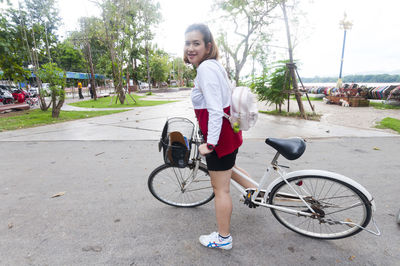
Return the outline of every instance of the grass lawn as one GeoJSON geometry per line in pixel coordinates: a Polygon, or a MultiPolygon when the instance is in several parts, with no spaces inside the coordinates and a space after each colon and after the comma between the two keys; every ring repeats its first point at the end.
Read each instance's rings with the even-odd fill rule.
{"type": "Polygon", "coordinates": [[[388,128],[394,130],[399,133],[400,133],[400,120],[394,118],[388,117],[385,118],[378,123],[380,124],[375,127],[380,128],[388,128]]]}
{"type": "MultiPolygon", "coordinates": [[[[273,110],[275,111],[259,111],[259,113],[267,114],[272,115],[282,116],[289,117],[301,118],[301,113],[299,112],[289,112],[283,111],[279,112],[278,110],[273,110]]],[[[318,114],[310,113],[311,112],[306,112],[307,118],[307,120],[311,120],[320,121],[320,119],[322,115],[318,114]]]]}
{"type": "MultiPolygon", "coordinates": [[[[311,97],[309,96],[310,101],[323,101],[323,98],[315,97],[311,97]]],[[[301,99],[303,101],[308,101],[306,96],[302,96],[301,99]]],[[[291,96],[290,99],[292,100],[296,100],[295,96],[291,96]]]]}
{"type": "Polygon", "coordinates": [[[82,101],[68,104],[70,105],[78,107],[91,108],[113,108],[132,107],[136,107],[153,106],[167,103],[176,102],[174,101],[161,101],[143,100],[141,99],[147,96],[139,96],[131,94],[131,95],[136,101],[136,103],[133,102],[132,98],[127,95],[125,102],[123,105],[119,103],[118,99],[118,103],[115,103],[117,99],[116,95],[113,100],[112,97],[108,97],[98,98],[96,101],[92,100],[82,101]]]}
{"type": "Polygon", "coordinates": [[[128,110],[116,110],[94,111],[60,111],[60,118],[52,118],[50,109],[44,112],[39,109],[33,109],[35,110],[22,111],[5,114],[0,114],[0,132],[8,130],[12,130],[33,127],[49,124],[58,123],[73,120],[93,117],[107,115],[126,111],[128,110]]]}
{"type": "MultiPolygon", "coordinates": [[[[315,97],[311,97],[309,96],[310,101],[323,101],[323,98],[315,97]]],[[[303,96],[301,99],[304,101],[307,101],[307,97],[303,96]]]]}
{"type": "Polygon", "coordinates": [[[372,106],[377,109],[400,109],[400,106],[398,105],[391,105],[382,103],[372,102],[370,101],[369,105],[372,106]]]}

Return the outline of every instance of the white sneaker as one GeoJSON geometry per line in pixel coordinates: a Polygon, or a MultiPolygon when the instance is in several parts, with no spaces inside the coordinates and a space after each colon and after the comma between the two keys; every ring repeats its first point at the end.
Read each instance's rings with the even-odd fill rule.
{"type": "Polygon", "coordinates": [[[201,235],[199,238],[200,243],[204,246],[212,248],[218,248],[226,250],[228,250],[232,248],[232,238],[230,235],[229,238],[225,239],[220,238],[218,233],[216,232],[214,232],[209,235],[201,235]]]}

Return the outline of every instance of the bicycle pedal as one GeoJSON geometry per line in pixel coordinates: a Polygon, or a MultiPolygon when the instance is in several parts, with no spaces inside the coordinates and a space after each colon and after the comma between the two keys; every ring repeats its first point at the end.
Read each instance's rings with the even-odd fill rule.
{"type": "Polygon", "coordinates": [[[246,195],[242,197],[244,197],[244,204],[247,205],[251,202],[251,195],[252,195],[251,191],[248,191],[246,195]]]}
{"type": "Polygon", "coordinates": [[[251,199],[253,194],[254,194],[255,190],[253,189],[248,189],[246,196],[243,197],[245,197],[244,202],[245,205],[248,205],[249,208],[256,208],[258,205],[251,201],[253,200],[251,199]]]}

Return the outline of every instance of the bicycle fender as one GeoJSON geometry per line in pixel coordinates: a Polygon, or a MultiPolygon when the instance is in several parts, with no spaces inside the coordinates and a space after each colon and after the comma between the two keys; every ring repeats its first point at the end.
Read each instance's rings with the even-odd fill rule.
{"type": "MultiPolygon", "coordinates": [[[[371,204],[371,206],[374,213],[376,209],[376,207],[374,199],[370,193],[360,184],[350,178],[340,174],[323,170],[298,170],[300,171],[296,171],[284,174],[285,179],[286,179],[298,176],[324,176],[332,178],[349,184],[354,187],[366,196],[366,197],[371,204]]],[[[268,195],[275,186],[282,181],[282,178],[278,178],[273,181],[273,182],[269,184],[266,191],[268,195]]]]}

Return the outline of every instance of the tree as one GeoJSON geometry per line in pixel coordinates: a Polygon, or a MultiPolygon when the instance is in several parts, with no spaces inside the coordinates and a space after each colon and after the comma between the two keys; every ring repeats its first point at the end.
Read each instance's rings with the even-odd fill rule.
{"type": "Polygon", "coordinates": [[[101,73],[109,75],[112,75],[112,68],[110,59],[109,50],[106,41],[104,24],[102,20],[96,17],[83,17],[79,19],[80,31],[76,32],[73,32],[69,38],[74,44],[75,46],[80,48],[85,57],[88,65],[88,46],[90,46],[91,55],[92,59],[93,67],[96,73],[101,73]]]}
{"type": "Polygon", "coordinates": [[[151,92],[151,86],[150,67],[149,52],[149,48],[150,44],[148,43],[153,39],[153,35],[151,28],[153,25],[158,24],[161,18],[161,14],[158,11],[160,7],[158,3],[157,4],[153,4],[152,0],[142,0],[139,6],[139,10],[138,14],[142,17],[142,24],[143,38],[145,49],[146,58],[147,74],[147,78],[149,86],[151,92]]]}
{"type": "Polygon", "coordinates": [[[275,104],[280,113],[281,111],[281,107],[285,100],[289,96],[287,92],[291,89],[289,85],[293,83],[289,81],[292,77],[286,75],[287,71],[286,61],[279,61],[274,68],[273,72],[269,76],[265,73],[259,77],[252,83],[250,87],[257,93],[260,101],[266,101],[270,104],[275,104]]]}
{"type": "Polygon", "coordinates": [[[234,72],[234,78],[237,84],[239,84],[240,73],[250,53],[255,50],[255,45],[260,42],[266,43],[269,39],[267,28],[271,21],[271,20],[268,16],[278,5],[280,1],[276,0],[256,0],[252,1],[242,0],[229,0],[225,1],[217,1],[217,7],[225,13],[221,18],[225,21],[232,21],[234,25],[234,31],[235,35],[232,39],[228,40],[228,33],[221,33],[217,39],[220,44],[223,51],[229,55],[232,59],[235,67],[234,72]]]}
{"type": "Polygon", "coordinates": [[[186,81],[186,85],[188,88],[191,84],[190,85],[191,80],[193,80],[196,76],[196,72],[194,68],[190,65],[184,65],[183,73],[182,78],[186,81]]]}
{"type": "Polygon", "coordinates": [[[79,72],[84,72],[86,69],[84,56],[81,50],[76,48],[70,40],[66,38],[62,43],[58,43],[56,47],[52,52],[52,57],[56,63],[61,68],[66,71],[79,72]]]}
{"type": "Polygon", "coordinates": [[[181,57],[177,57],[172,59],[172,62],[169,63],[170,71],[170,80],[175,80],[179,81],[180,84],[183,83],[184,76],[183,78],[184,73],[186,70],[186,66],[182,58],[181,57]]]}
{"type": "Polygon", "coordinates": [[[80,46],[85,56],[85,59],[87,63],[87,69],[90,74],[91,94],[93,99],[97,101],[97,93],[96,88],[95,77],[96,61],[98,62],[100,61],[94,59],[102,56],[97,53],[101,50],[103,50],[103,56],[108,54],[104,43],[104,39],[98,37],[105,35],[104,34],[104,24],[98,19],[94,17],[90,18],[81,18],[79,22],[81,30],[77,35],[77,42],[80,46]]]}
{"type": "Polygon", "coordinates": [[[24,0],[26,8],[29,18],[26,22],[31,22],[31,26],[37,25],[41,25],[41,35],[39,40],[42,42],[45,49],[48,60],[48,63],[52,61],[51,57],[50,48],[52,46],[58,42],[58,38],[56,34],[59,25],[61,20],[58,14],[58,10],[56,7],[56,0],[24,0]]]}
{"type": "Polygon", "coordinates": [[[148,78],[150,84],[149,53],[149,42],[152,38],[151,27],[159,21],[158,4],[156,5],[150,0],[125,1],[123,0],[104,0],[100,5],[102,9],[102,14],[105,31],[106,41],[112,64],[112,70],[115,88],[120,102],[124,104],[125,98],[125,93],[123,89],[123,78],[125,70],[124,66],[130,63],[130,58],[135,55],[136,48],[133,48],[133,44],[137,42],[144,41],[148,78]],[[131,41],[134,37],[134,42],[131,41]]]}
{"type": "Polygon", "coordinates": [[[23,43],[19,39],[19,33],[17,25],[12,23],[4,16],[0,13],[0,68],[3,72],[3,78],[8,80],[21,81],[26,80],[29,76],[29,72],[24,69],[24,58],[23,49],[24,51],[23,43]]]}
{"type": "Polygon", "coordinates": [[[154,83],[156,83],[160,84],[160,82],[166,81],[168,76],[168,56],[166,55],[154,54],[151,58],[150,62],[151,76],[154,83]]]}
{"type": "MultiPolygon", "coordinates": [[[[58,16],[58,11],[55,7],[55,0],[24,0],[24,2],[19,2],[18,10],[10,8],[7,11],[12,26],[16,29],[18,37],[15,43],[20,43],[24,47],[24,51],[20,55],[23,61],[21,67],[33,66],[33,73],[35,74],[38,87],[41,88],[41,82],[37,73],[40,65],[51,61],[51,49],[57,42],[57,35],[55,34],[60,20],[58,16]]],[[[42,110],[46,110],[50,107],[46,103],[44,97],[40,94],[40,107],[42,110]]]]}
{"type": "Polygon", "coordinates": [[[65,94],[66,76],[65,72],[61,69],[57,67],[56,63],[48,63],[44,64],[38,72],[38,75],[43,82],[49,83],[50,93],[51,93],[52,113],[52,118],[59,118],[60,111],[65,99],[65,94]]]}

